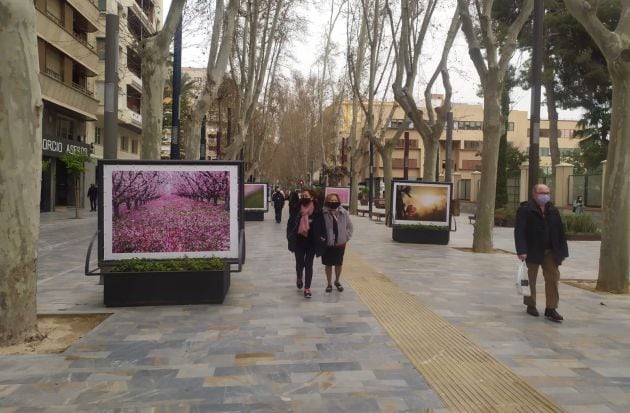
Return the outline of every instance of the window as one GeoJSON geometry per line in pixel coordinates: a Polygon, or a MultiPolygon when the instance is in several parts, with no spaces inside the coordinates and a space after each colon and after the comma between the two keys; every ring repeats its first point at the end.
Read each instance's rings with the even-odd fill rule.
{"type": "MultiPolygon", "coordinates": [[[[391,119],[388,126],[392,129],[396,129],[403,123],[404,119],[391,119]]],[[[414,127],[413,122],[410,121],[408,125],[407,130],[415,128],[414,127]]]]}
{"type": "Polygon", "coordinates": [[[100,127],[96,127],[95,130],[95,144],[101,145],[102,144],[102,140],[101,136],[102,130],[100,127]]]}
{"type": "Polygon", "coordinates": [[[138,152],[138,140],[132,139],[132,146],[131,152],[135,154],[139,153],[138,152]]]}
{"type": "Polygon", "coordinates": [[[455,121],[454,124],[454,130],[482,130],[483,124],[483,122],[479,121],[455,121]]]}
{"type": "Polygon", "coordinates": [[[507,125],[507,131],[514,131],[514,122],[508,122],[507,125]]]}
{"type": "Polygon", "coordinates": [[[59,118],[57,125],[57,136],[64,139],[73,140],[73,123],[71,120],[64,118],[59,118]]]}
{"type": "Polygon", "coordinates": [[[98,7],[99,11],[104,12],[106,11],[107,7],[107,0],[98,0],[98,7]]]}
{"type": "Polygon", "coordinates": [[[45,71],[47,75],[51,77],[60,81],[64,81],[63,70],[63,55],[53,48],[46,44],[45,57],[45,71]]]}
{"type": "Polygon", "coordinates": [[[121,139],[121,150],[124,151],[129,151],[129,138],[125,136],[121,136],[120,141],[121,139]]]}
{"type": "Polygon", "coordinates": [[[464,140],[464,148],[462,149],[469,150],[481,150],[482,146],[482,141],[476,141],[464,140]]]}
{"type": "Polygon", "coordinates": [[[576,155],[580,153],[580,149],[578,148],[560,148],[560,155],[563,156],[571,156],[575,154],[577,154],[576,155]]]}
{"type": "Polygon", "coordinates": [[[548,148],[540,147],[539,150],[540,156],[550,156],[550,148],[548,148]]]}
{"type": "Polygon", "coordinates": [[[105,39],[103,38],[97,38],[96,40],[97,50],[97,54],[99,58],[99,60],[105,60],[105,51],[106,53],[105,39]]]}

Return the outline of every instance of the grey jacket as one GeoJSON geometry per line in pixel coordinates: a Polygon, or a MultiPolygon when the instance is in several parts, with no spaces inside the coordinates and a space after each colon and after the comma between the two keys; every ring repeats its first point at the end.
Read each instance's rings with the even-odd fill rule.
{"type": "Polygon", "coordinates": [[[335,244],[335,239],[333,231],[333,216],[331,210],[327,207],[323,207],[322,211],[326,228],[327,240],[327,245],[332,246],[344,244],[348,242],[351,238],[353,233],[353,227],[348,212],[343,207],[339,206],[338,209],[337,219],[338,229],[338,235],[337,244],[335,244]]]}

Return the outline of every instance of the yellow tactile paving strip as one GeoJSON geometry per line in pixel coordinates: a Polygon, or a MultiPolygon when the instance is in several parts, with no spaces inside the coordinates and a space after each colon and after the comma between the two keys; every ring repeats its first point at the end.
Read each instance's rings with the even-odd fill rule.
{"type": "Polygon", "coordinates": [[[416,298],[398,286],[381,273],[377,272],[355,253],[347,249],[344,264],[344,277],[418,371],[441,398],[451,412],[563,412],[560,408],[501,363],[428,308],[418,302],[416,298]]]}

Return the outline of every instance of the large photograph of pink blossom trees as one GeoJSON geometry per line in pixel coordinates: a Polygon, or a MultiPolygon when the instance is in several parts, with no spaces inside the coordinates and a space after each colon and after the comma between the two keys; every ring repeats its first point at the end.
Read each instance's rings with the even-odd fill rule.
{"type": "MultiPolygon", "coordinates": [[[[236,202],[230,202],[232,197],[238,197],[238,192],[230,193],[235,189],[228,170],[211,171],[205,170],[156,170],[147,166],[142,169],[126,169],[122,164],[119,170],[111,170],[109,185],[105,185],[105,190],[111,188],[110,210],[111,224],[111,251],[112,257],[126,258],[130,257],[159,258],[214,256],[226,256],[233,246],[231,226],[236,224],[236,202]]],[[[110,208],[104,208],[105,213],[110,208]]]]}

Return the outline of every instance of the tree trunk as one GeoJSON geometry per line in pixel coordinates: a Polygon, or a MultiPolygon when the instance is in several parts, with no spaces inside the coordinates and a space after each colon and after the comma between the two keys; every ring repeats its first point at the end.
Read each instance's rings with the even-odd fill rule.
{"type": "Polygon", "coordinates": [[[142,103],[141,107],[142,121],[142,141],[140,158],[146,160],[159,160],[163,123],[163,104],[164,84],[167,76],[167,65],[170,49],[170,44],[173,38],[187,0],[173,0],[165,19],[163,28],[153,36],[143,39],[140,45],[139,52],[142,64],[141,70],[142,78],[142,103]]]}
{"type": "Polygon", "coordinates": [[[167,65],[166,67],[167,56],[160,50],[156,41],[151,41],[155,38],[149,38],[146,41],[142,58],[142,74],[143,90],[141,110],[142,116],[142,145],[140,155],[141,159],[148,160],[160,160],[160,150],[163,125],[163,96],[164,84],[167,72],[167,65]]]}
{"type": "Polygon", "coordinates": [[[423,139],[424,152],[424,156],[423,175],[422,177],[423,181],[436,181],[439,179],[436,175],[437,160],[439,143],[430,138],[426,139],[423,139]]]}
{"type": "Polygon", "coordinates": [[[485,83],[483,136],[482,163],[480,190],[478,201],[473,242],[473,251],[487,253],[493,251],[494,206],[495,202],[499,143],[501,130],[501,108],[500,101],[502,82],[496,75],[491,76],[497,69],[490,69],[485,83]]]}
{"type": "Polygon", "coordinates": [[[628,288],[628,277],[630,270],[630,179],[630,138],[630,96],[630,64],[617,59],[614,65],[609,64],[609,71],[611,75],[613,91],[611,129],[611,137],[608,147],[607,165],[605,179],[603,214],[603,226],[599,265],[599,272],[596,290],[618,293],[626,292],[628,288]]]}
{"type": "Polygon", "coordinates": [[[0,333],[0,345],[9,345],[23,341],[37,333],[36,285],[37,279],[37,251],[40,216],[39,206],[42,150],[41,145],[41,126],[42,102],[38,76],[39,70],[34,2],[21,0],[3,0],[0,9],[0,47],[3,52],[3,62],[0,66],[0,128],[4,134],[0,142],[0,233],[4,239],[0,243],[0,333]]]}
{"type": "Polygon", "coordinates": [[[75,175],[73,178],[74,178],[74,183],[75,205],[75,219],[79,219],[80,217],[80,203],[81,199],[80,182],[80,176],[75,175]]]}
{"type": "Polygon", "coordinates": [[[385,183],[385,202],[386,224],[391,225],[391,211],[390,204],[391,200],[392,180],[393,173],[392,172],[392,160],[393,146],[389,146],[382,151],[385,152],[381,154],[383,167],[383,176],[385,183]]]}

